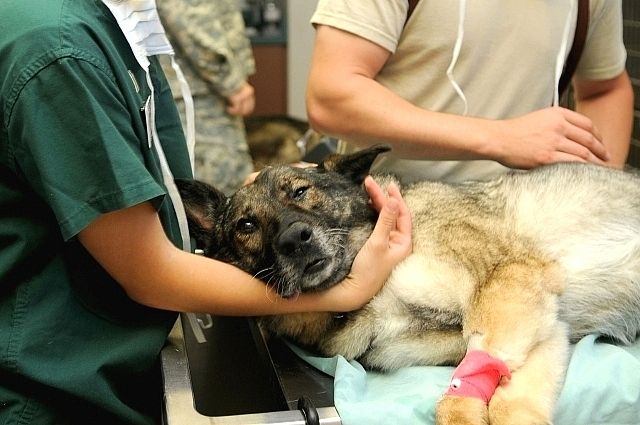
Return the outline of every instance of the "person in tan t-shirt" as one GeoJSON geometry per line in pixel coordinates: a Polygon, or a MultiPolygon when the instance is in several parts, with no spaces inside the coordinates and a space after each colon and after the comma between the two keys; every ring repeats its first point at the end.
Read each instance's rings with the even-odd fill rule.
{"type": "Polygon", "coordinates": [[[577,2],[515,2],[492,0],[483,2],[451,1],[420,1],[408,18],[408,0],[320,0],[311,21],[316,28],[316,37],[307,90],[307,110],[310,122],[316,130],[339,138],[357,148],[383,142],[393,145],[393,153],[377,163],[376,170],[395,172],[406,181],[428,178],[450,181],[490,178],[513,168],[524,169],[562,161],[582,161],[622,168],[628,155],[633,116],[633,91],[625,68],[626,52],[622,40],[621,0],[591,0],[589,31],[581,58],[572,82],[575,95],[575,111],[558,106],[558,79],[572,43],[576,24],[577,2]]]}

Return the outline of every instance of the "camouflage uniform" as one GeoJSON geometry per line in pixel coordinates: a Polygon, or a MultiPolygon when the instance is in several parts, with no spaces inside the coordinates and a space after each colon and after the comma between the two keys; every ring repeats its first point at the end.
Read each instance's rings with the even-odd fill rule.
{"type": "MultiPolygon", "coordinates": [[[[251,48],[237,0],[157,0],[158,10],[168,36],[175,50],[177,59],[191,88],[195,109],[196,142],[195,153],[195,178],[208,182],[227,194],[238,188],[253,169],[251,157],[248,150],[243,119],[226,113],[226,97],[238,90],[251,74],[255,73],[255,64],[251,48]]],[[[184,109],[177,80],[169,62],[163,60],[163,65],[185,124],[184,109]]]]}

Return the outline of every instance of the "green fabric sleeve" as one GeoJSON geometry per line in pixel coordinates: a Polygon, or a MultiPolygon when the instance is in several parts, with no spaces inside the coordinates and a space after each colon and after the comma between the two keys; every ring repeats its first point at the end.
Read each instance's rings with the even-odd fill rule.
{"type": "Polygon", "coordinates": [[[45,67],[26,83],[14,105],[8,129],[9,139],[19,141],[13,148],[14,159],[20,173],[52,209],[60,226],[64,239],[70,239],[102,213],[123,208],[164,195],[164,190],[145,167],[143,153],[147,142],[134,133],[132,122],[142,118],[132,116],[115,81],[98,66],[86,60],[68,57],[59,60],[45,67]]]}

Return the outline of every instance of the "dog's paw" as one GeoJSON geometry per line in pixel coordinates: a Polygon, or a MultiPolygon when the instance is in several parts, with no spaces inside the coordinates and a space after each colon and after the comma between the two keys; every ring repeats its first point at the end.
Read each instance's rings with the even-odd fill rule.
{"type": "Polygon", "coordinates": [[[534,409],[530,400],[520,398],[511,400],[502,399],[495,396],[489,405],[489,423],[492,425],[551,425],[552,421],[547,415],[534,409]]]}
{"type": "Polygon", "coordinates": [[[477,398],[453,396],[449,395],[444,395],[437,404],[436,409],[436,425],[489,425],[487,407],[484,401],[477,398]]]}

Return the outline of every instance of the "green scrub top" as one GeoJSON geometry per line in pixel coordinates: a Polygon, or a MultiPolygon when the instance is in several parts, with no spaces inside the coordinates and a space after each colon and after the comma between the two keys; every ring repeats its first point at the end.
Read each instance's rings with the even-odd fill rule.
{"type": "MultiPolygon", "coordinates": [[[[156,151],[148,146],[143,106],[150,93],[145,78],[113,16],[100,0],[1,0],[0,11],[0,423],[64,424],[69,423],[147,424],[159,421],[162,392],[158,355],[177,316],[171,312],[155,310],[133,302],[77,241],[76,235],[101,214],[150,200],[156,206],[166,233],[178,247],[181,242],[177,221],[164,185],[156,151]]],[[[156,93],[157,129],[174,177],[189,178],[191,173],[185,140],[168,85],[155,58],[150,69],[156,93]]]]}

